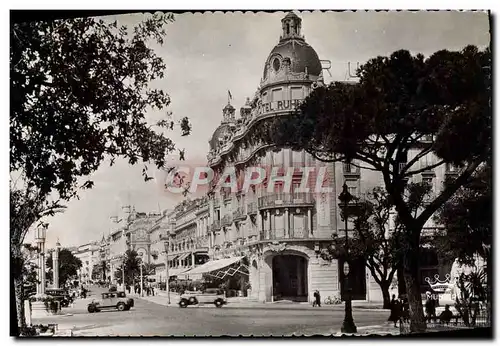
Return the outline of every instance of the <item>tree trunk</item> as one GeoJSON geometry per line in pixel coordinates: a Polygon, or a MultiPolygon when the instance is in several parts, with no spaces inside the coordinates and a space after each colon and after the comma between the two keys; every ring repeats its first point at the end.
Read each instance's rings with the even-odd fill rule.
{"type": "Polygon", "coordinates": [[[389,290],[390,286],[390,282],[383,282],[385,283],[381,283],[380,286],[382,292],[383,302],[383,309],[391,309],[391,302],[389,290]]]}
{"type": "Polygon", "coordinates": [[[11,321],[15,321],[15,323],[11,323],[11,336],[20,336],[21,332],[25,327],[25,320],[23,303],[23,291],[22,268],[22,262],[20,246],[11,244],[11,273],[12,277],[10,295],[11,293],[11,321]]]}
{"type": "Polygon", "coordinates": [[[411,333],[421,333],[426,331],[426,324],[424,314],[420,289],[420,285],[418,279],[418,275],[419,265],[418,260],[419,252],[418,239],[413,239],[409,245],[408,243],[408,249],[404,256],[403,267],[403,273],[405,281],[408,301],[409,305],[410,329],[411,333]]]}
{"type": "Polygon", "coordinates": [[[402,261],[398,261],[397,268],[397,273],[398,291],[398,295],[401,296],[406,295],[407,291],[406,290],[406,285],[404,277],[403,263],[402,261]]]}

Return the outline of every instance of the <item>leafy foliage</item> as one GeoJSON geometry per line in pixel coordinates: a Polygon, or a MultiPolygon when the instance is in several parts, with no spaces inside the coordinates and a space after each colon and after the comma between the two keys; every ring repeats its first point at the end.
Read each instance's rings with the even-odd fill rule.
{"type": "MultiPolygon", "coordinates": [[[[459,277],[456,284],[459,292],[456,297],[455,306],[466,326],[475,325],[476,319],[480,312],[480,303],[485,301],[492,302],[487,297],[487,290],[485,290],[487,274],[482,270],[477,271],[473,271],[468,274],[462,273],[459,277]]],[[[489,310],[487,313],[491,313],[489,310]]]]}
{"type": "Polygon", "coordinates": [[[110,267],[109,263],[105,260],[101,260],[99,263],[93,266],[91,276],[93,280],[103,281],[107,281],[106,279],[107,275],[106,275],[110,269],[110,267]]]}
{"type": "MultiPolygon", "coordinates": [[[[17,178],[11,178],[11,225],[16,243],[22,242],[28,228],[45,215],[62,207],[59,201],[53,202],[47,197],[54,196],[63,201],[77,196],[78,187],[91,188],[94,182],[88,180],[80,185],[80,178],[90,175],[109,157],[112,165],[117,157],[123,157],[131,164],[152,162],[158,167],[164,167],[167,155],[175,150],[175,144],[161,132],[179,125],[183,135],[188,135],[190,131],[189,119],[183,118],[177,125],[166,110],[171,100],[164,91],[150,87],[150,82],[164,78],[165,64],[148,44],[152,40],[161,45],[165,34],[164,26],[173,20],[172,15],[154,14],[132,29],[93,18],[79,18],[53,21],[16,23],[10,28],[11,44],[10,59],[11,65],[10,170],[17,178]],[[153,110],[163,111],[164,118],[157,123],[157,130],[147,123],[146,115],[153,110]]],[[[147,181],[149,178],[146,165],[142,173],[147,181]]]]}
{"type": "Polygon", "coordinates": [[[441,207],[436,218],[438,222],[444,225],[444,230],[437,239],[436,243],[439,248],[440,252],[446,255],[451,259],[457,258],[462,264],[474,265],[474,256],[478,254],[489,263],[491,259],[491,254],[493,218],[492,209],[493,204],[492,195],[492,169],[491,165],[485,165],[478,173],[449,200],[441,207]]]}
{"type": "MultiPolygon", "coordinates": [[[[363,199],[357,198],[348,216],[353,219],[353,236],[349,238],[349,257],[363,258],[374,279],[381,288],[384,299],[384,307],[389,308],[390,302],[389,289],[394,280],[394,276],[406,250],[403,235],[404,227],[393,214],[393,208],[389,194],[381,187],[374,187],[363,199]]],[[[415,213],[423,204],[430,191],[430,187],[426,184],[418,183],[411,183],[407,185],[406,199],[415,213]]],[[[345,236],[341,237],[334,233],[332,245],[321,256],[326,259],[339,258],[345,257],[345,236]]]]}
{"type": "MultiPolygon", "coordinates": [[[[11,171],[23,170],[25,181],[39,189],[44,197],[55,188],[62,199],[68,199],[74,195],[77,177],[88,175],[97,169],[107,154],[113,161],[116,156],[126,157],[131,165],[141,159],[145,162],[153,161],[158,167],[164,167],[166,155],[175,149],[174,143],[162,134],[155,131],[146,123],[146,113],[152,109],[163,110],[170,104],[170,98],[161,90],[149,88],[150,82],[164,77],[165,64],[146,43],[152,39],[161,44],[165,34],[164,25],[173,20],[172,15],[154,15],[136,27],[129,38],[129,28],[93,18],[68,19],[51,22],[28,22],[15,24],[11,30],[11,146],[10,159],[11,171]]],[[[156,125],[165,128],[173,128],[174,124],[166,112],[166,118],[156,125]]],[[[189,133],[188,119],[183,119],[180,126],[185,135],[189,133]]],[[[85,182],[83,187],[92,187],[92,182],[85,182]]]]}
{"type": "Polygon", "coordinates": [[[138,254],[135,250],[128,250],[125,252],[123,264],[116,270],[115,275],[116,278],[121,281],[122,279],[123,267],[125,270],[125,285],[132,285],[134,281],[140,280],[140,270],[141,260],[138,254]]]}
{"type": "MultiPolygon", "coordinates": [[[[62,287],[70,279],[78,275],[78,270],[82,267],[82,263],[80,259],[73,255],[71,251],[67,249],[61,249],[59,253],[59,283],[62,287]]],[[[51,252],[46,261],[46,266],[53,271],[53,260],[51,252]]]]}

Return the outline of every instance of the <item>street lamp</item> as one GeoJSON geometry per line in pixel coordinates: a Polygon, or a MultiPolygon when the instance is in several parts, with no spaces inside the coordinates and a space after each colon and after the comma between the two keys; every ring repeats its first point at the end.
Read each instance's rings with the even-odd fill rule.
{"type": "Polygon", "coordinates": [[[127,291],[126,290],[125,283],[125,268],[127,256],[125,255],[123,255],[122,272],[122,284],[123,292],[127,291]]]}
{"type": "Polygon", "coordinates": [[[144,292],[143,275],[143,263],[142,258],[139,259],[140,267],[140,293],[142,297],[144,296],[144,292]]]}
{"type": "Polygon", "coordinates": [[[171,304],[170,299],[169,280],[169,272],[168,255],[169,245],[168,236],[164,236],[160,239],[164,241],[164,246],[166,259],[165,263],[166,273],[166,282],[167,300],[168,304],[171,304]]]}
{"type": "Polygon", "coordinates": [[[36,229],[35,239],[39,251],[39,255],[38,259],[39,263],[39,274],[38,278],[40,282],[38,286],[37,293],[41,295],[45,293],[45,249],[46,231],[46,227],[42,226],[36,229]]]}
{"type": "Polygon", "coordinates": [[[345,305],[345,315],[342,327],[341,328],[341,332],[346,333],[356,333],[357,329],[353,319],[352,312],[352,303],[350,294],[349,279],[349,256],[348,233],[348,211],[349,203],[355,198],[349,193],[347,185],[344,181],[343,189],[339,196],[340,206],[344,212],[342,216],[345,224],[345,260],[343,268],[344,276],[345,305]]]}

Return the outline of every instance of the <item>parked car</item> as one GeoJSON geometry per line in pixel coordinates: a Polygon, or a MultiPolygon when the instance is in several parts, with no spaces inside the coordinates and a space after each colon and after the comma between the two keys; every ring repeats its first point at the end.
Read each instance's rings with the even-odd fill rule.
{"type": "Polygon", "coordinates": [[[116,308],[117,310],[122,311],[130,310],[130,308],[134,306],[134,299],[130,298],[126,296],[125,292],[106,292],[101,294],[101,297],[98,299],[93,299],[88,305],[87,309],[89,313],[98,312],[103,309],[112,309],[116,308]]]}
{"type": "Polygon", "coordinates": [[[219,308],[228,303],[227,302],[223,291],[219,289],[209,288],[203,291],[190,291],[185,293],[180,296],[179,306],[182,308],[185,308],[190,305],[203,304],[213,304],[219,308]]]}
{"type": "Polygon", "coordinates": [[[63,307],[67,307],[73,302],[73,298],[70,295],[65,289],[55,288],[47,288],[45,292],[48,295],[53,296],[56,300],[60,302],[60,306],[63,307]]]}

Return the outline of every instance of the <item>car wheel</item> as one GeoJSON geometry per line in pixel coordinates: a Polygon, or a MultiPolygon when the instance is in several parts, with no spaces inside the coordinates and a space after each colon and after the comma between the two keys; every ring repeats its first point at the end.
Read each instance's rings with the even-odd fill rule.
{"type": "Polygon", "coordinates": [[[188,304],[188,302],[184,299],[183,299],[179,302],[179,306],[182,308],[186,308],[188,304]]]}
{"type": "Polygon", "coordinates": [[[189,303],[190,305],[194,305],[198,303],[197,299],[194,297],[190,297],[189,299],[189,303]]]}
{"type": "Polygon", "coordinates": [[[125,312],[126,311],[130,310],[131,307],[127,305],[125,308],[125,312]]]}
{"type": "Polygon", "coordinates": [[[89,313],[93,313],[96,312],[96,309],[94,305],[88,305],[88,311],[89,313]]]}
{"type": "Polygon", "coordinates": [[[214,303],[217,308],[221,308],[223,305],[223,304],[222,300],[219,299],[214,302],[214,303]]]}
{"type": "Polygon", "coordinates": [[[126,307],[125,308],[125,304],[121,303],[118,303],[117,305],[117,309],[120,311],[124,311],[126,307]]]}

